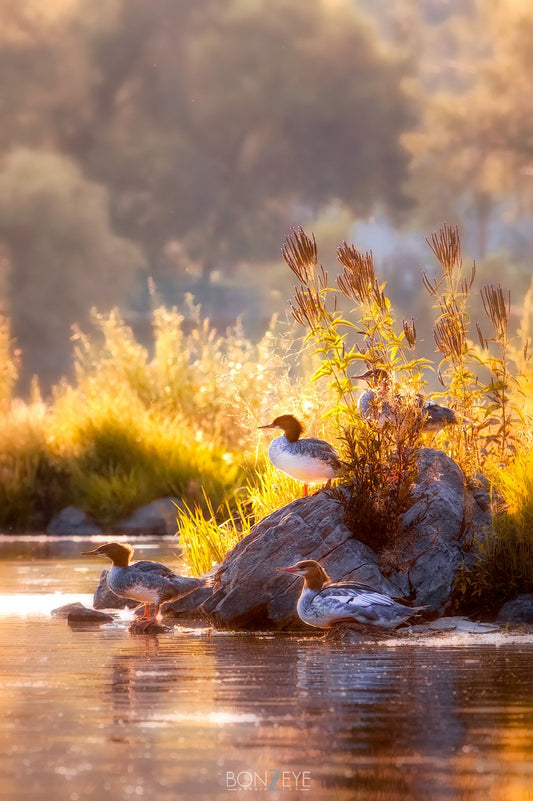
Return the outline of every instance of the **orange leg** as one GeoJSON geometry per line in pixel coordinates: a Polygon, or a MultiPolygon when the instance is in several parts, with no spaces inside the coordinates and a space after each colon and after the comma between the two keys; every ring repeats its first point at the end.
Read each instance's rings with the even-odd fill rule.
{"type": "Polygon", "coordinates": [[[147,619],[151,618],[150,611],[150,603],[148,602],[144,604],[145,608],[143,617],[146,619],[147,619]]]}

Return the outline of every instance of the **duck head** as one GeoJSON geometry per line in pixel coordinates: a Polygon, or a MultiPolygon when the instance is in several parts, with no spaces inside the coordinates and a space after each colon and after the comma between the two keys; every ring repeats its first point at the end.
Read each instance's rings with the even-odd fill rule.
{"type": "Polygon", "coordinates": [[[102,545],[91,551],[81,553],[83,555],[107,557],[112,561],[114,565],[121,567],[127,567],[135,549],[130,545],[125,543],[111,542],[102,545]]]}
{"type": "Polygon", "coordinates": [[[350,377],[352,379],[363,380],[373,387],[383,386],[388,387],[391,381],[389,374],[384,368],[372,368],[360,375],[354,375],[350,377]]]}
{"type": "Polygon", "coordinates": [[[331,580],[322,566],[316,560],[301,560],[293,565],[286,567],[279,567],[277,570],[301,576],[304,578],[304,586],[314,590],[320,591],[324,585],[331,580]]]}
{"type": "Polygon", "coordinates": [[[286,414],[276,417],[271,424],[259,426],[260,429],[278,428],[283,430],[286,438],[290,441],[293,442],[297,441],[304,430],[302,424],[292,415],[286,414]]]}

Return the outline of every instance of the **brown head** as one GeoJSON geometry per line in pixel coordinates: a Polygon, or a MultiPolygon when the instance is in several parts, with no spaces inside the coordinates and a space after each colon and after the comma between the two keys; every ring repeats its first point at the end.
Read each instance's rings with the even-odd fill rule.
{"type": "Polygon", "coordinates": [[[287,414],[276,417],[271,424],[261,426],[257,427],[262,429],[273,428],[278,428],[283,430],[286,437],[289,441],[294,442],[298,440],[304,429],[300,422],[292,415],[287,414]]]}
{"type": "Polygon", "coordinates": [[[355,375],[351,376],[351,379],[363,380],[373,387],[384,386],[388,386],[391,380],[388,372],[382,368],[372,368],[360,375],[355,375]]]}
{"type": "Polygon", "coordinates": [[[304,579],[304,586],[316,591],[320,591],[325,584],[331,580],[322,566],[316,560],[302,560],[289,567],[279,568],[276,569],[280,571],[302,576],[304,579]]]}
{"type": "Polygon", "coordinates": [[[135,549],[130,545],[125,543],[111,542],[102,545],[91,551],[87,552],[82,552],[82,555],[86,555],[102,557],[107,557],[112,561],[114,565],[121,567],[127,567],[135,549]]]}

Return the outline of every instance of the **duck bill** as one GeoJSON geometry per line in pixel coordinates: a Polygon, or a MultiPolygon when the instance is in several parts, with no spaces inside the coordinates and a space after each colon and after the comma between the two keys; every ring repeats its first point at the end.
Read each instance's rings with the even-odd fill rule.
{"type": "Polygon", "coordinates": [[[277,427],[272,424],[265,424],[267,425],[262,425],[258,426],[258,429],[270,429],[275,428],[277,427]]]}
{"type": "Polygon", "coordinates": [[[281,572],[285,572],[294,574],[299,572],[297,567],[295,566],[289,566],[287,567],[277,567],[276,569],[281,572]]]}
{"type": "Polygon", "coordinates": [[[105,556],[105,554],[100,551],[99,552],[99,548],[93,549],[95,550],[85,552],[81,552],[81,555],[97,556],[97,557],[101,556],[105,556]]]}

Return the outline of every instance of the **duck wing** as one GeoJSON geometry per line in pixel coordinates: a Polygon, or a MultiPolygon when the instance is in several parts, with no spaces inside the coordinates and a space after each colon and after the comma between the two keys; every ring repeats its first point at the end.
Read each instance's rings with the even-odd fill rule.
{"type": "Polygon", "coordinates": [[[145,573],[152,572],[163,577],[171,579],[177,575],[176,573],[165,565],[161,563],[149,560],[139,560],[131,564],[130,567],[141,570],[145,573]]]}
{"type": "Polygon", "coordinates": [[[317,438],[310,437],[305,439],[297,440],[294,444],[299,452],[312,458],[316,458],[329,463],[340,470],[343,464],[338,453],[335,448],[325,441],[317,438]]]}
{"type": "Polygon", "coordinates": [[[328,586],[322,590],[318,597],[326,603],[335,606],[341,605],[349,608],[377,606],[395,606],[396,602],[391,597],[377,591],[367,586],[363,589],[350,583],[328,586]]]}
{"type": "Polygon", "coordinates": [[[353,591],[357,592],[364,591],[381,594],[374,585],[364,582],[353,581],[341,582],[335,582],[331,581],[324,585],[323,589],[334,589],[332,590],[340,589],[348,592],[353,591]]]}

